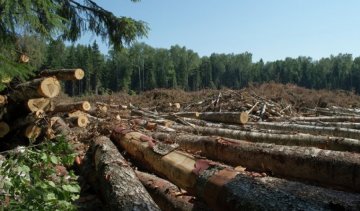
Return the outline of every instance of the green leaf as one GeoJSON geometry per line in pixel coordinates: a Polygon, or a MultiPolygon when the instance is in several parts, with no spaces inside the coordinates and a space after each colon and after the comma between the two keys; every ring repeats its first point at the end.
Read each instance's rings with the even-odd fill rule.
{"type": "Polygon", "coordinates": [[[66,191],[73,193],[78,193],[80,190],[80,186],[78,185],[62,185],[62,188],[66,191]]]}
{"type": "Polygon", "coordinates": [[[50,156],[50,161],[54,164],[58,164],[58,162],[59,162],[57,157],[53,155],[50,156]]]}

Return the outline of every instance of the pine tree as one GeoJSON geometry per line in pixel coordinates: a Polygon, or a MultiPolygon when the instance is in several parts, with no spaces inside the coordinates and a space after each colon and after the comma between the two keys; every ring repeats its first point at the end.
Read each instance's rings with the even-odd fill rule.
{"type": "MultiPolygon", "coordinates": [[[[138,21],[128,17],[118,17],[98,5],[92,0],[0,0],[0,46],[2,46],[0,53],[0,76],[2,79],[8,76],[24,78],[30,74],[34,70],[28,65],[18,63],[18,56],[29,52],[23,52],[21,47],[17,44],[23,35],[32,36],[38,36],[47,40],[51,40],[60,38],[64,40],[75,41],[86,31],[90,31],[104,39],[108,40],[110,45],[114,46],[115,49],[119,49],[123,46],[129,44],[137,38],[146,35],[148,30],[147,24],[142,21],[138,21]]],[[[135,2],[140,0],[130,0],[135,2]]]]}

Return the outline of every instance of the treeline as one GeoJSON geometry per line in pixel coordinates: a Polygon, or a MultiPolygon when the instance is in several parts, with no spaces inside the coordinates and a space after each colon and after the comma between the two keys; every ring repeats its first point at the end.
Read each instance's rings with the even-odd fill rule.
{"type": "Polygon", "coordinates": [[[291,83],[308,88],[323,89],[341,89],[355,91],[360,94],[360,57],[353,58],[351,54],[341,54],[320,59],[316,61],[309,57],[288,58],[281,60],[270,62],[259,61],[253,62],[251,53],[231,54],[213,54],[208,57],[200,57],[196,52],[177,45],[173,46],[169,49],[155,48],[142,43],[136,44],[119,52],[111,51],[105,56],[99,50],[97,43],[90,45],[65,46],[62,41],[52,41],[47,46],[47,54],[42,68],[66,68],[79,67],[84,69],[86,73],[85,79],[79,82],[71,82],[65,86],[66,92],[71,95],[79,95],[93,93],[97,94],[120,91],[136,92],[158,88],[178,88],[190,91],[208,88],[219,88],[226,87],[236,89],[242,88],[250,83],[260,83],[272,81],[282,83],[291,83]]]}

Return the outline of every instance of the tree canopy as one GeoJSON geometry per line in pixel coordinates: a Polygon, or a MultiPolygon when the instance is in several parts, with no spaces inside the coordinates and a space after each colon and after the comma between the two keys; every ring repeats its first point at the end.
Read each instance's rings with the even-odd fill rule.
{"type": "MultiPolygon", "coordinates": [[[[29,54],[28,42],[24,40],[24,37],[36,37],[37,39],[54,40],[58,39],[72,41],[79,39],[85,32],[89,31],[105,40],[117,50],[123,46],[131,43],[139,37],[146,36],[149,28],[145,22],[132,19],[132,18],[123,16],[119,17],[101,7],[94,0],[0,0],[0,44],[2,47],[0,50],[0,77],[11,76],[25,77],[35,68],[28,65],[22,65],[17,63],[18,55],[22,53],[29,54]]],[[[136,2],[140,0],[130,0],[136,2]]]]}

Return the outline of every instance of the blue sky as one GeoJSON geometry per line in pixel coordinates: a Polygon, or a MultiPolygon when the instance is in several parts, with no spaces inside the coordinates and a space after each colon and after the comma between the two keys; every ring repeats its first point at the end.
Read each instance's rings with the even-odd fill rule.
{"type": "MultiPolygon", "coordinates": [[[[247,51],[253,54],[254,62],[262,58],[266,61],[271,61],[288,57],[307,56],[317,59],[340,53],[350,53],[356,56],[360,56],[360,0],[220,0],[143,0],[135,4],[129,0],[97,0],[98,4],[120,16],[129,16],[135,19],[142,20],[149,24],[150,30],[148,37],[140,40],[154,47],[161,48],[168,48],[173,45],[177,44],[193,50],[201,56],[208,56],[212,53],[241,53],[247,51]]],[[[108,49],[107,45],[92,35],[88,34],[81,39],[80,43],[86,44],[97,39],[102,52],[106,53],[108,49]]]]}

